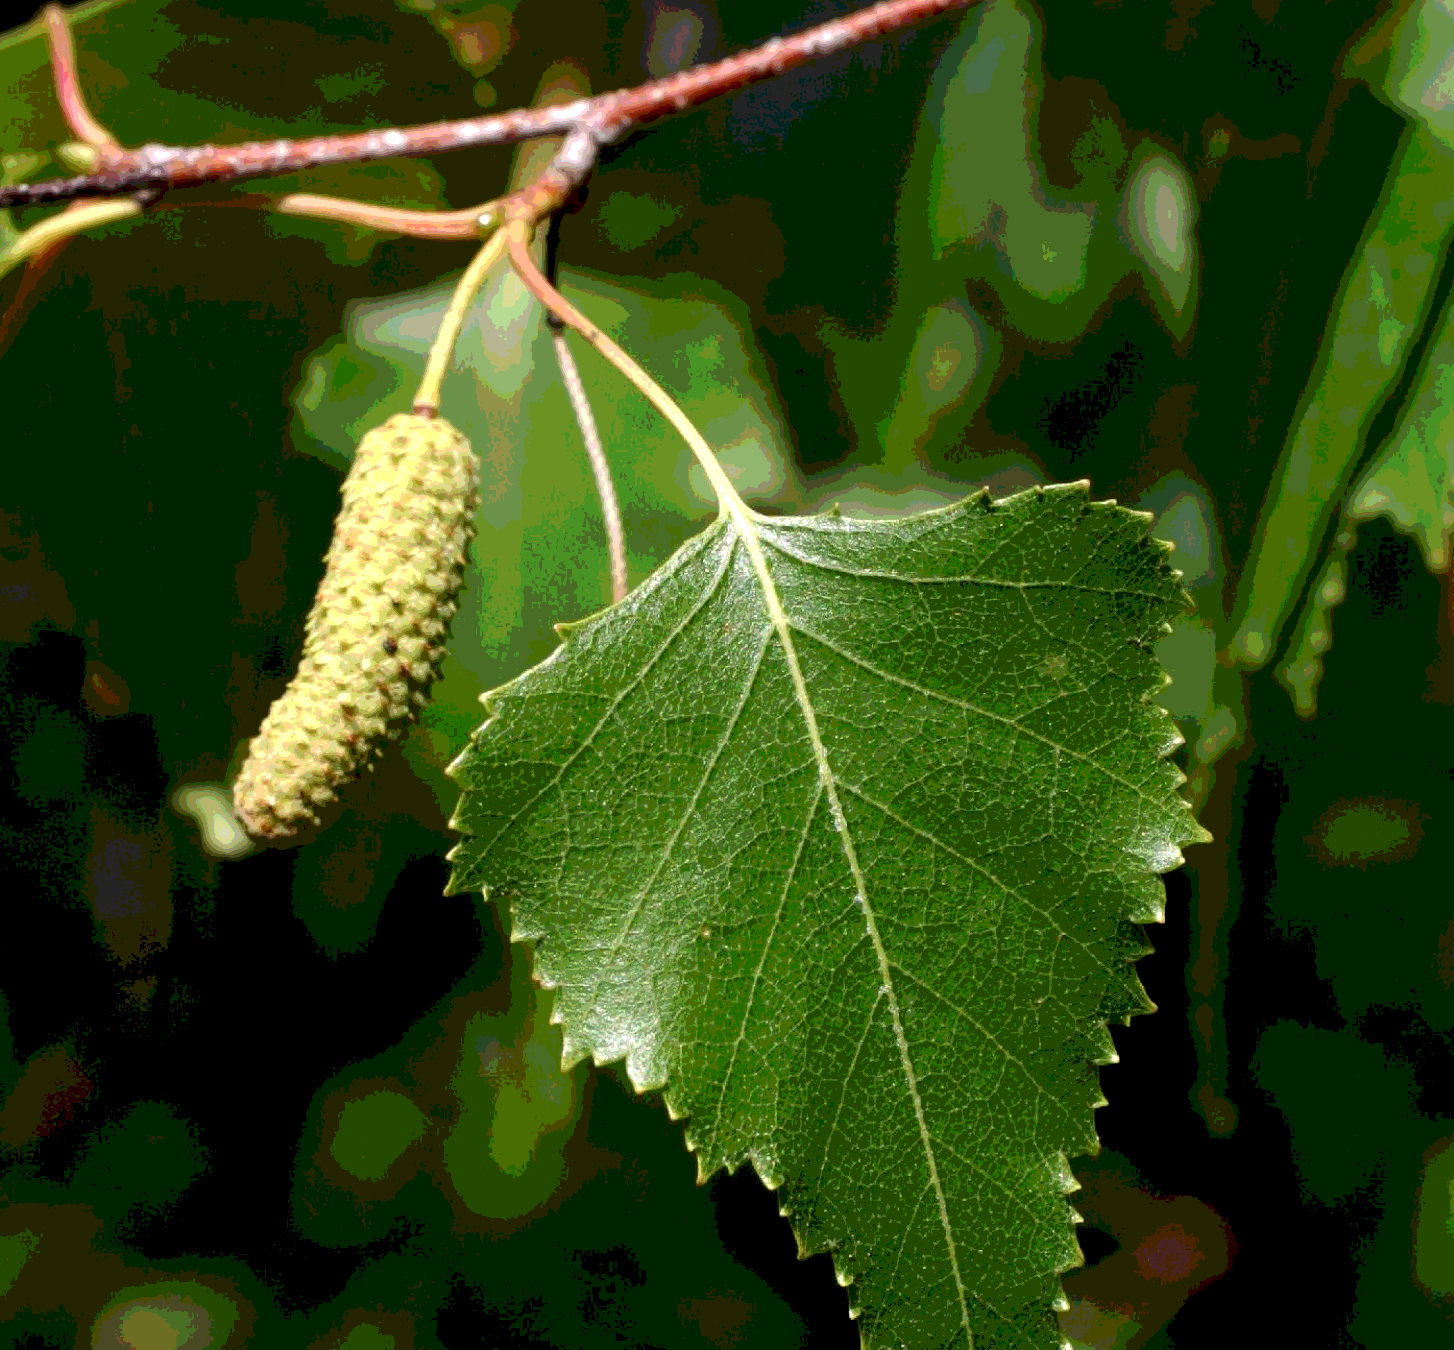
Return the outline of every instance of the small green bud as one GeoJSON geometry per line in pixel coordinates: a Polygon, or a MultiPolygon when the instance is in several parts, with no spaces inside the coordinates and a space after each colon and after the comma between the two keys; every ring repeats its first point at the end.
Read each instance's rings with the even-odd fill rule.
{"type": "Polygon", "coordinates": [[[93,146],[82,142],[68,141],[57,146],[55,153],[65,167],[74,173],[85,174],[94,172],[100,163],[99,151],[93,146]]]}
{"type": "Polygon", "coordinates": [[[342,501],[319,590],[306,624],[304,648],[297,676],[270,710],[252,743],[232,792],[237,815],[249,834],[260,840],[287,842],[305,825],[319,826],[321,809],[336,800],[340,786],[357,777],[416,716],[438,674],[480,502],[480,462],[467,439],[446,420],[399,413],[363,436],[342,489],[342,501]]]}

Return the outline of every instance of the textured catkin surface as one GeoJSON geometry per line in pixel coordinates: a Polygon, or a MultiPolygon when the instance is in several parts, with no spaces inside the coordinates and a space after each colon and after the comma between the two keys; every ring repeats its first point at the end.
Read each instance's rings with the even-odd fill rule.
{"type": "Polygon", "coordinates": [[[270,710],[250,748],[232,792],[238,817],[254,839],[287,843],[302,828],[320,824],[319,812],[415,717],[436,677],[463,578],[467,547],[479,505],[480,462],[467,439],[446,420],[399,413],[363,436],[342,489],[342,502],[319,591],[307,620],[303,654],[296,677],[270,710]]]}

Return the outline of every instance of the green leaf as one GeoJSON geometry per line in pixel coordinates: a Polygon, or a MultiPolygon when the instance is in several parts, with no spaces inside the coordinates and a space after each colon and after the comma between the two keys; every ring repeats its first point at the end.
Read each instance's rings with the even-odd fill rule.
{"type": "Polygon", "coordinates": [[[1454,190],[1454,152],[1425,127],[1417,124],[1405,132],[1381,200],[1345,277],[1310,379],[1262,509],[1238,601],[1238,625],[1229,647],[1235,660],[1256,670],[1273,658],[1280,632],[1317,560],[1317,551],[1337,502],[1357,468],[1367,432],[1383,402],[1401,379],[1415,342],[1426,323],[1436,281],[1454,228],[1442,208],[1454,190]]]}
{"type": "Polygon", "coordinates": [[[92,1325],[92,1345],[169,1345],[181,1350],[199,1350],[208,1345],[225,1345],[240,1317],[236,1299],[200,1280],[171,1278],[128,1286],[111,1295],[92,1325]]]}
{"type": "Polygon", "coordinates": [[[1015,0],[984,6],[955,43],[958,62],[943,90],[937,111],[929,104],[929,116],[937,123],[930,228],[936,258],[960,243],[994,241],[1001,267],[1031,294],[1043,300],[1063,299],[1085,284],[1085,261],[1098,203],[1054,200],[1046,196],[1034,154],[1033,135],[1044,77],[1040,54],[1043,30],[1031,8],[1015,0]],[[985,126],[1004,129],[1001,135],[983,135],[985,126]]]}
{"type": "MultiPolygon", "coordinates": [[[[1382,517],[1414,540],[1430,573],[1440,573],[1450,566],[1450,540],[1454,533],[1454,358],[1454,309],[1446,299],[1443,315],[1427,329],[1432,339],[1421,361],[1417,382],[1390,435],[1348,490],[1338,525],[1305,598],[1286,662],[1275,675],[1292,696],[1296,714],[1306,720],[1317,715],[1318,691],[1333,642],[1333,612],[1348,595],[1348,558],[1357,541],[1357,525],[1382,517]]],[[[1267,549],[1259,558],[1257,575],[1271,578],[1269,586],[1278,585],[1312,556],[1309,547],[1283,549],[1280,568],[1266,567],[1267,549]]],[[[1313,522],[1318,502],[1308,491],[1301,464],[1291,460],[1289,472],[1301,495],[1293,505],[1313,522]]],[[[1306,534],[1293,537],[1315,542],[1318,534],[1309,523],[1306,534]]],[[[1291,604],[1291,592],[1285,592],[1280,603],[1291,604]]],[[[1360,448],[1356,441],[1348,441],[1349,451],[1360,448]]],[[[1345,477],[1354,461],[1338,471],[1345,477]]],[[[1344,336],[1347,351],[1357,350],[1344,336]]],[[[1289,519],[1286,505],[1276,507],[1289,519]]]]}
{"type": "Polygon", "coordinates": [[[1376,96],[1403,115],[1424,124],[1433,136],[1454,145],[1454,110],[1451,106],[1451,72],[1447,57],[1454,39],[1454,18],[1441,0],[1400,0],[1388,8],[1373,29],[1350,51],[1344,69],[1345,76],[1366,79],[1376,96]]]}
{"type": "Polygon", "coordinates": [[[1366,522],[1381,515],[1389,519],[1396,529],[1414,538],[1430,573],[1445,571],[1450,563],[1450,540],[1454,533],[1454,366],[1454,308],[1446,305],[1446,310],[1412,396],[1393,434],[1350,492],[1346,514],[1352,522],[1366,522]]]}
{"type": "Polygon", "coordinates": [[[481,887],[511,905],[514,940],[535,942],[535,978],[554,990],[566,1064],[623,1060],[637,1090],[663,1089],[705,1176],[750,1160],[791,1217],[803,1253],[831,1250],[868,1346],[1057,1346],[1058,1273],[1078,1263],[1065,1155],[1095,1150],[1096,1065],[1115,1058],[1106,1022],[1152,1008],[1130,964],[1149,949],[1137,924],[1162,918],[1160,873],[1180,863],[1179,844],[1206,838],[1174,791],[1182,776],[1162,759],[1180,740],[1154,696],[1164,681],[1151,648],[1187,599],[1140,513],[1088,500],[1084,483],[990,501],[986,494],[904,519],[721,517],[622,603],[561,631],[565,641],[545,663],[485,697],[489,719],[450,770],[463,788],[450,893],[481,887]]]}
{"type": "Polygon", "coordinates": [[[1414,1235],[1415,1277],[1423,1290],[1447,1297],[1454,1292],[1454,1144],[1446,1138],[1439,1141],[1427,1154],[1418,1196],[1414,1235]]]}

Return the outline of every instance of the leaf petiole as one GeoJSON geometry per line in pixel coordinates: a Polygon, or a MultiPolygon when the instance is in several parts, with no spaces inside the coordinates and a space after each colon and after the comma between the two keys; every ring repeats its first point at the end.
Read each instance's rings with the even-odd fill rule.
{"type": "Polygon", "coordinates": [[[540,271],[528,251],[534,230],[527,220],[515,219],[500,232],[507,238],[512,263],[526,286],[551,312],[576,331],[632,383],[683,436],[701,465],[718,497],[722,509],[730,514],[744,536],[753,533],[749,520],[751,513],[735,490],[707,442],[675,401],[623,350],[562,296],[540,271]]]}

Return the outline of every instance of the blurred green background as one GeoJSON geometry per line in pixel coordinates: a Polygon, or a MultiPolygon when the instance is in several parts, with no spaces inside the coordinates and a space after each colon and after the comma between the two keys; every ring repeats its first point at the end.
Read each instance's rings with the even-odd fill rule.
{"type": "MultiPolygon", "coordinates": [[[[1070,478],[1152,514],[1197,605],[1160,646],[1190,794],[1217,841],[1190,851],[1140,975],[1161,1010],[1113,1033],[1125,1062],[1102,1070],[1101,1157],[1073,1160],[1088,1268],[1067,1277],[1066,1333],[1089,1347],[1223,1346],[1240,1336],[1377,1347],[1439,1336],[1454,1310],[1454,907],[1436,839],[1454,804],[1449,462],[1451,127],[1445,65],[1454,27],[1439,5],[1257,0],[1250,5],[992,2],[686,113],[612,147],[561,238],[562,288],[679,397],[758,510],[887,513],[1070,478]]],[[[0,784],[8,918],[0,948],[0,1346],[160,1347],[856,1346],[827,1258],[800,1263],[771,1196],[748,1171],[697,1188],[679,1126],[611,1069],[559,1071],[559,1032],[492,906],[442,894],[456,791],[442,772],[482,717],[478,696],[551,653],[554,628],[610,601],[601,517],[537,307],[511,278],[495,278],[465,328],[442,407],[483,453],[486,483],[473,568],[435,704],[320,842],[290,853],[248,854],[227,822],[223,784],[293,668],[352,447],[362,431],[405,407],[468,244],[415,241],[265,211],[265,197],[307,189],[414,207],[463,207],[498,194],[512,166],[509,148],[336,169],[173,195],[143,217],[72,241],[48,266],[1,275],[0,694],[9,771],[0,784]]],[[[847,11],[849,5],[678,0],[241,4],[106,0],[74,10],[82,88],[122,144],[224,142],[423,122],[528,104],[550,88],[621,88],[847,11]]],[[[685,446],[592,353],[579,357],[621,493],[634,584],[715,514],[685,446]]],[[[0,169],[11,179],[56,177],[65,139],[38,26],[0,36],[0,169]]],[[[55,208],[0,214],[0,246],[55,208]]]]}

